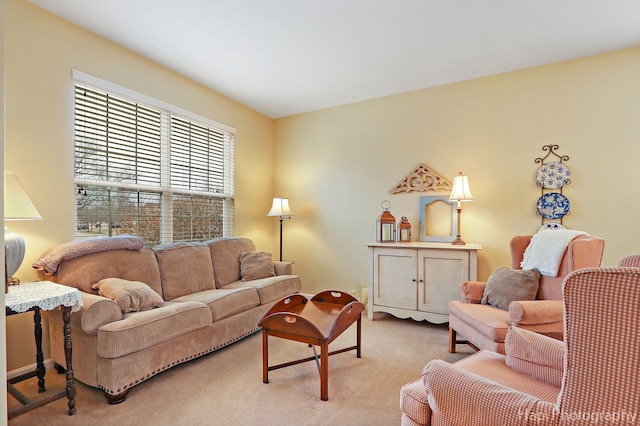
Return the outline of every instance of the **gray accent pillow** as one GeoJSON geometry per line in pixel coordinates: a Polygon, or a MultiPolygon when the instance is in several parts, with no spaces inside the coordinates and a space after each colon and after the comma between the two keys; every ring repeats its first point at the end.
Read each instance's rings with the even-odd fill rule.
{"type": "Polygon", "coordinates": [[[481,302],[483,304],[488,304],[508,311],[509,305],[512,301],[529,300],[535,300],[539,285],[540,275],[538,269],[530,270],[516,270],[503,267],[497,267],[490,276],[486,284],[481,302]]]}
{"type": "Polygon", "coordinates": [[[272,256],[270,253],[259,251],[253,251],[249,252],[241,252],[240,257],[241,280],[246,281],[275,276],[275,269],[272,260],[272,256]]]}
{"type": "Polygon", "coordinates": [[[92,285],[93,289],[98,290],[99,295],[113,300],[120,308],[123,313],[147,310],[163,306],[164,302],[160,295],[144,283],[136,281],[132,281],[116,278],[106,278],[92,285]]]}

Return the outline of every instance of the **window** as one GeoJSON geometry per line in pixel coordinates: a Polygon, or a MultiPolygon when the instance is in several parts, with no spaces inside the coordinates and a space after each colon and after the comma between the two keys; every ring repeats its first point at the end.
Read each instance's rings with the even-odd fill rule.
{"type": "Polygon", "coordinates": [[[74,70],[75,86],[75,148],[74,177],[76,197],[76,239],[109,235],[129,234],[141,236],[148,246],[174,241],[202,241],[216,237],[233,236],[234,222],[234,130],[223,125],[123,89],[116,91],[94,83],[97,79],[74,70]]]}

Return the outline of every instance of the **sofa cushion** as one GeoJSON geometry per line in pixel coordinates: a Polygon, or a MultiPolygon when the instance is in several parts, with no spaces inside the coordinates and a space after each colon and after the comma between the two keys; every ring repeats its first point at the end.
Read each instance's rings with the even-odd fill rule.
{"type": "Polygon", "coordinates": [[[117,303],[123,313],[139,311],[151,309],[158,307],[163,306],[164,302],[162,298],[146,284],[138,281],[130,281],[117,278],[106,278],[93,285],[92,288],[98,290],[99,295],[110,299],[117,303]]]}
{"type": "Polygon", "coordinates": [[[481,303],[495,306],[504,309],[509,309],[509,305],[512,301],[519,300],[535,300],[539,285],[540,277],[540,273],[536,270],[516,270],[503,267],[497,267],[490,276],[485,287],[481,303]]]}
{"type": "Polygon", "coordinates": [[[241,280],[247,281],[274,276],[276,276],[271,253],[259,251],[252,251],[250,252],[242,252],[240,255],[241,280]]]}
{"type": "Polygon", "coordinates": [[[302,287],[299,277],[294,275],[282,275],[249,281],[239,281],[226,285],[224,289],[234,289],[251,287],[257,291],[261,305],[279,300],[287,296],[300,292],[302,287]]]}
{"type": "Polygon", "coordinates": [[[258,292],[253,288],[237,288],[235,289],[226,288],[222,289],[216,289],[198,292],[180,297],[173,300],[174,302],[195,301],[208,305],[211,311],[213,322],[222,320],[231,316],[258,306],[260,303],[258,292]]]}
{"type": "Polygon", "coordinates": [[[203,243],[177,242],[158,246],[154,248],[157,259],[161,277],[161,281],[165,300],[171,300],[184,295],[215,288],[214,280],[209,248],[203,243]]]}
{"type": "Polygon", "coordinates": [[[252,240],[245,238],[218,238],[206,242],[210,251],[211,261],[213,265],[216,285],[217,288],[221,288],[230,283],[241,280],[240,269],[240,253],[245,252],[256,251],[255,245],[252,240]]]}
{"type": "Polygon", "coordinates": [[[104,358],[116,358],[139,351],[190,332],[207,326],[212,323],[211,311],[206,304],[195,302],[165,302],[164,306],[150,310],[125,314],[122,320],[103,325],[98,329],[97,344],[97,356],[104,358]]]}
{"type": "Polygon", "coordinates": [[[140,250],[110,250],[86,255],[72,259],[66,260],[60,263],[56,279],[60,283],[77,288],[87,293],[97,295],[98,291],[92,288],[92,285],[104,278],[119,278],[132,281],[139,281],[148,285],[158,294],[163,295],[157,260],[152,249],[145,248],[140,250]]]}

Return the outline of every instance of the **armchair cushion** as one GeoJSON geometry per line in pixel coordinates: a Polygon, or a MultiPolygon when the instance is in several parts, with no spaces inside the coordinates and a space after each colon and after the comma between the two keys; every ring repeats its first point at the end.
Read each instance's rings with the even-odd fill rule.
{"type": "Polygon", "coordinates": [[[515,327],[511,327],[508,332],[505,341],[506,361],[507,366],[526,375],[560,388],[564,369],[563,364],[565,346],[563,342],[525,329],[515,327]]]}
{"type": "MultiPolygon", "coordinates": [[[[546,384],[532,380],[517,372],[511,371],[498,359],[501,355],[487,351],[482,351],[468,358],[494,358],[495,369],[505,373],[511,384],[519,384],[515,388],[469,371],[461,363],[453,365],[441,360],[435,360],[428,363],[423,372],[423,380],[433,416],[443,420],[438,424],[473,424],[482,425],[515,424],[528,425],[530,419],[545,416],[552,417],[558,390],[546,384]],[[543,399],[535,394],[546,395],[543,399]]],[[[484,369],[487,363],[482,363],[484,369]]]]}
{"type": "Polygon", "coordinates": [[[252,251],[248,252],[241,252],[240,259],[241,281],[248,281],[263,278],[271,277],[276,275],[272,259],[272,255],[269,253],[261,251],[252,251]]]}
{"type": "Polygon", "coordinates": [[[428,396],[425,391],[423,380],[420,378],[402,386],[401,391],[400,407],[403,413],[402,426],[409,425],[424,425],[431,424],[431,410],[427,400],[428,396]]]}
{"type": "Polygon", "coordinates": [[[472,281],[466,281],[462,283],[460,288],[462,301],[466,303],[474,303],[479,304],[483,296],[486,285],[486,282],[472,281]]]}
{"type": "MultiPolygon", "coordinates": [[[[466,338],[476,342],[478,339],[483,340],[487,339],[494,342],[503,344],[507,332],[509,327],[509,312],[494,306],[470,303],[465,303],[458,301],[449,301],[448,306],[450,313],[450,326],[466,338]]],[[[489,348],[495,350],[494,345],[489,348]]],[[[501,353],[504,353],[504,348],[502,348],[501,353]]],[[[485,346],[478,346],[484,349],[485,346]]]]}
{"type": "Polygon", "coordinates": [[[488,280],[481,301],[482,304],[489,304],[504,309],[508,309],[511,302],[517,300],[535,300],[539,285],[540,273],[536,270],[515,270],[504,267],[498,267],[493,271],[488,280]]]}
{"type": "Polygon", "coordinates": [[[163,306],[164,302],[160,296],[146,284],[138,281],[130,281],[117,278],[107,278],[101,280],[92,286],[93,289],[98,290],[99,295],[110,299],[117,303],[123,313],[133,312],[151,309],[163,306]]]}
{"type": "Polygon", "coordinates": [[[563,304],[562,300],[538,300],[532,301],[529,300],[525,301],[514,301],[509,305],[510,324],[516,326],[529,325],[562,323],[563,319],[563,304]]]}

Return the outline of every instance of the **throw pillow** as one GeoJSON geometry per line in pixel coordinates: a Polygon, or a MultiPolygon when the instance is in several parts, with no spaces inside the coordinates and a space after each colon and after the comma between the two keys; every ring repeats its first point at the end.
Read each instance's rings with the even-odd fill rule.
{"type": "Polygon", "coordinates": [[[123,313],[147,310],[154,308],[163,306],[164,302],[158,293],[157,293],[146,284],[138,281],[130,281],[118,278],[106,278],[92,285],[93,289],[98,290],[99,295],[110,299],[119,305],[123,313]]]}
{"type": "Polygon", "coordinates": [[[535,300],[539,285],[540,275],[538,269],[528,270],[515,270],[504,267],[497,267],[490,276],[486,284],[481,303],[495,306],[507,310],[511,301],[524,300],[535,300]]]}
{"type": "Polygon", "coordinates": [[[250,252],[241,252],[240,257],[241,280],[246,281],[275,276],[275,269],[272,260],[272,256],[270,253],[259,251],[252,251],[250,252]]]}

